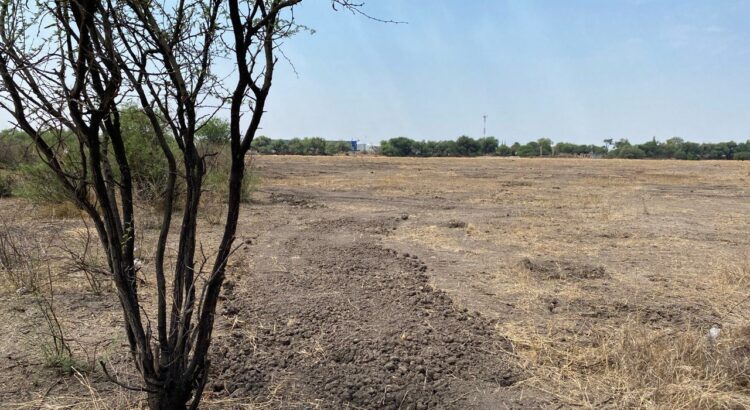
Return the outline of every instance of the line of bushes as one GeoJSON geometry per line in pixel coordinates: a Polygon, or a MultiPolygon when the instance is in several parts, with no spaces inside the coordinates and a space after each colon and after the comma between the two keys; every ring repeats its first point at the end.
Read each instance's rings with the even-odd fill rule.
{"type": "MultiPolygon", "coordinates": [[[[15,196],[24,197],[36,203],[53,203],[58,204],[71,201],[67,192],[35,150],[30,136],[15,130],[0,131],[0,196],[15,196]]],[[[135,107],[127,107],[121,111],[120,120],[136,196],[145,203],[158,207],[163,199],[167,184],[168,165],[146,116],[141,110],[135,107]]],[[[206,173],[204,177],[204,187],[209,201],[220,201],[227,196],[230,159],[229,140],[229,123],[219,119],[213,119],[200,126],[196,134],[199,140],[199,149],[206,158],[206,173]]],[[[69,175],[83,175],[82,169],[89,164],[82,164],[78,157],[77,138],[71,132],[62,130],[43,136],[57,152],[60,162],[70,169],[69,175]]],[[[258,180],[249,172],[243,182],[242,201],[247,201],[258,180]]],[[[175,141],[170,141],[177,160],[181,160],[182,156],[175,141]]],[[[178,178],[177,195],[183,189],[178,178]]],[[[103,139],[103,147],[109,144],[103,139]]],[[[119,175],[114,174],[113,178],[118,179],[119,175]]],[[[178,163],[178,173],[182,170],[178,163]]]]}
{"type": "Polygon", "coordinates": [[[708,159],[721,159],[750,160],[750,140],[743,143],[730,142],[710,143],[698,143],[686,142],[680,138],[671,138],[663,142],[654,140],[641,144],[631,144],[626,138],[615,142],[610,139],[604,141],[604,145],[600,146],[591,144],[575,144],[563,142],[554,143],[548,137],[522,144],[517,142],[511,145],[499,144],[495,137],[485,137],[476,139],[463,135],[454,141],[449,140],[439,141],[418,141],[404,137],[392,138],[381,143],[380,152],[385,156],[444,157],[467,157],[487,155],[528,157],[551,156],[588,156],[636,159],[646,158],[665,159],[687,159],[691,160],[708,159]]]}
{"type": "Polygon", "coordinates": [[[618,158],[645,158],[694,160],[709,159],[750,160],[750,140],[743,143],[737,143],[733,141],[714,143],[701,143],[687,142],[679,138],[671,138],[663,142],[659,142],[655,138],[650,141],[642,144],[632,144],[626,139],[622,139],[616,142],[606,140],[615,147],[609,152],[610,156],[618,158]]]}
{"type": "Polygon", "coordinates": [[[393,138],[382,142],[380,147],[382,155],[391,156],[446,157],[467,157],[493,155],[502,156],[518,156],[523,157],[561,155],[582,155],[589,154],[604,155],[608,152],[606,148],[593,145],[581,145],[566,143],[559,143],[554,145],[550,139],[544,138],[524,144],[516,143],[512,145],[500,144],[495,137],[485,137],[476,139],[466,136],[461,136],[454,141],[449,140],[441,141],[418,141],[403,137],[393,138]]]}
{"type": "Polygon", "coordinates": [[[289,155],[333,155],[350,152],[352,148],[351,143],[346,141],[327,141],[321,137],[298,138],[294,138],[290,140],[274,139],[264,136],[258,136],[253,140],[252,147],[254,150],[262,154],[289,155]]]}
{"type": "MultiPolygon", "coordinates": [[[[475,139],[468,136],[461,136],[454,140],[430,141],[419,141],[404,137],[393,138],[381,142],[379,153],[386,156],[403,157],[452,157],[499,156],[535,157],[544,156],[586,156],[633,159],[651,158],[658,159],[721,159],[750,160],[750,142],[738,143],[732,141],[716,143],[699,143],[687,142],[679,138],[671,138],[663,142],[654,140],[641,144],[632,144],[626,139],[615,141],[611,139],[604,140],[604,145],[586,144],[577,144],[562,142],[554,143],[551,139],[543,138],[523,144],[516,142],[511,145],[502,144],[493,136],[475,139]]],[[[319,137],[285,140],[259,136],[253,143],[254,150],[262,154],[291,155],[333,155],[351,152],[351,144],[347,141],[327,141],[319,137]]]]}

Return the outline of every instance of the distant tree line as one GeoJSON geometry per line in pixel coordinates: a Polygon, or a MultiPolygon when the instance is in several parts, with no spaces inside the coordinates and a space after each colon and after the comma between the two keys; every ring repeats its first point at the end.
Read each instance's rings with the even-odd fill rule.
{"type": "Polygon", "coordinates": [[[327,141],[321,137],[299,138],[295,138],[288,140],[278,139],[274,139],[264,136],[255,137],[251,147],[256,151],[262,154],[291,155],[332,155],[350,152],[352,148],[351,142],[345,141],[327,141]]]}
{"type": "Polygon", "coordinates": [[[453,141],[418,141],[404,137],[392,138],[381,143],[380,152],[387,156],[444,157],[467,157],[493,155],[498,156],[536,157],[545,156],[589,156],[634,159],[650,158],[657,159],[687,159],[691,160],[714,159],[750,160],[750,140],[743,143],[730,142],[710,143],[700,143],[686,142],[679,138],[671,138],[662,143],[654,139],[642,144],[632,144],[626,139],[615,141],[611,139],[604,140],[604,145],[600,146],[591,144],[577,144],[562,142],[554,143],[548,138],[543,138],[523,144],[516,142],[511,145],[500,144],[495,137],[485,137],[476,139],[466,136],[462,136],[453,141]]]}
{"type": "Polygon", "coordinates": [[[714,143],[701,143],[687,142],[680,138],[675,137],[662,142],[658,142],[655,138],[648,142],[641,144],[632,144],[626,139],[622,139],[616,142],[609,140],[604,141],[615,148],[608,152],[608,156],[619,158],[636,158],[679,159],[693,160],[708,159],[719,159],[750,160],[750,140],[743,143],[737,143],[733,141],[714,143]]]}
{"type": "Polygon", "coordinates": [[[466,136],[462,136],[453,141],[417,141],[404,137],[393,138],[381,143],[381,154],[388,156],[452,157],[461,156],[469,157],[490,155],[503,156],[515,156],[526,157],[560,155],[566,155],[570,156],[595,154],[600,155],[606,155],[607,151],[606,147],[591,145],[580,145],[568,143],[562,143],[554,144],[549,138],[543,138],[523,144],[517,142],[512,145],[500,144],[495,137],[484,137],[476,139],[466,136]]]}
{"type": "Polygon", "coordinates": [[[466,136],[462,136],[454,141],[417,141],[404,137],[399,137],[388,140],[381,143],[380,150],[383,155],[390,156],[409,156],[432,157],[465,156],[495,155],[498,149],[498,142],[496,138],[492,137],[487,137],[476,139],[466,136]]]}
{"type": "MultiPolygon", "coordinates": [[[[703,143],[687,142],[677,137],[661,142],[654,139],[642,144],[632,144],[626,139],[605,139],[602,146],[590,144],[554,143],[550,138],[543,138],[523,144],[516,142],[511,145],[502,144],[494,137],[489,136],[476,139],[466,136],[461,136],[454,140],[432,141],[419,141],[404,137],[397,137],[381,142],[379,154],[397,157],[472,157],[476,156],[561,157],[588,156],[630,159],[673,159],[700,160],[719,159],[750,160],[750,140],[742,143],[733,142],[703,143]]],[[[350,141],[328,141],[319,137],[295,138],[287,140],[258,136],[253,140],[252,147],[258,153],[276,155],[333,155],[350,153],[352,149],[350,141]]],[[[0,131],[0,168],[19,162],[28,162],[30,157],[36,157],[36,152],[30,148],[24,134],[13,130],[0,131]]],[[[228,123],[215,119],[203,125],[198,132],[198,138],[215,146],[227,143],[228,123]]]]}

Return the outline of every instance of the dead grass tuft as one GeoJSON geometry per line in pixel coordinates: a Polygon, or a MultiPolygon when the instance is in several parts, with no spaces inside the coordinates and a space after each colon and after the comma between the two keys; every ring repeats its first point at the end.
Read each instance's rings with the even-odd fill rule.
{"type": "Polygon", "coordinates": [[[589,333],[559,337],[567,331],[551,322],[545,331],[540,331],[532,324],[521,322],[501,324],[497,330],[513,342],[514,354],[519,358],[530,377],[521,384],[547,392],[569,405],[596,408],[607,406],[618,408],[748,408],[750,404],[750,341],[748,327],[725,329],[715,342],[708,337],[707,329],[692,328],[680,331],[648,329],[634,316],[620,327],[592,329],[589,333]]]}
{"type": "Polygon", "coordinates": [[[2,287],[22,293],[29,293],[37,290],[43,277],[41,266],[45,251],[37,241],[27,235],[22,228],[11,226],[4,222],[0,222],[0,280],[2,287]]]}
{"type": "Polygon", "coordinates": [[[63,219],[80,219],[84,213],[73,203],[68,201],[57,203],[47,203],[38,205],[35,210],[35,215],[42,218],[63,219]]]}

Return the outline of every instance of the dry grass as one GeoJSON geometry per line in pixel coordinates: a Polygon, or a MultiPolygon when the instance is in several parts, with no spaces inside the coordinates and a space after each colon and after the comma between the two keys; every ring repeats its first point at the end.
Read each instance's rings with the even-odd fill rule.
{"type": "Polygon", "coordinates": [[[83,212],[76,205],[71,202],[63,202],[61,203],[55,203],[39,205],[36,212],[40,217],[58,219],[79,219],[83,216],[83,212]]]}
{"type": "MultiPolygon", "coordinates": [[[[74,369],[73,380],[82,387],[83,394],[68,395],[64,394],[48,394],[33,400],[21,402],[9,402],[3,403],[3,408],[10,410],[59,410],[70,409],[93,410],[136,410],[146,409],[145,395],[123,389],[109,390],[105,392],[98,390],[88,374],[74,369]]],[[[57,383],[53,383],[48,390],[51,393],[57,383]]]]}
{"type": "MultiPolygon", "coordinates": [[[[481,158],[469,159],[367,159],[316,159],[309,167],[326,170],[323,176],[300,172],[268,182],[276,188],[350,193],[354,196],[373,196],[375,201],[336,204],[342,212],[406,212],[397,205],[403,200],[418,202],[406,227],[388,236],[387,245],[428,258],[436,285],[448,291],[458,303],[499,318],[498,334],[510,339],[529,376],[521,386],[545,391],[568,407],[615,408],[750,408],[748,383],[749,332],[750,263],[746,233],[750,227],[747,181],[750,174],[747,164],[719,162],[550,160],[481,158]],[[606,267],[607,278],[588,280],[542,280],[517,266],[526,257],[606,267]],[[714,320],[724,327],[716,343],[707,340],[708,329],[714,320]],[[453,219],[467,222],[465,229],[450,229],[445,223],[453,219]],[[547,306],[553,300],[560,305],[551,312],[547,306]]],[[[269,158],[269,169],[280,164],[269,158]]],[[[286,167],[296,159],[284,158],[286,167]]]]}
{"type": "Polygon", "coordinates": [[[716,343],[711,341],[704,329],[690,328],[678,331],[647,329],[637,318],[631,318],[615,327],[599,327],[586,334],[561,340],[559,335],[566,332],[567,328],[558,328],[553,324],[543,331],[539,331],[535,325],[522,322],[506,323],[499,326],[498,331],[513,342],[515,357],[520,358],[529,377],[518,387],[531,387],[547,392],[568,405],[595,408],[606,406],[618,408],[747,408],[750,404],[748,385],[750,369],[747,328],[724,330],[716,343]]]}
{"type": "Polygon", "coordinates": [[[723,253],[698,283],[689,282],[669,290],[666,296],[684,302],[669,309],[695,306],[709,316],[712,311],[722,331],[717,339],[709,337],[710,324],[698,314],[690,312],[666,312],[687,317],[687,323],[654,321],[649,315],[654,307],[643,300],[655,297],[649,290],[622,276],[611,278],[615,289],[625,289],[624,295],[618,292],[603,298],[590,283],[575,281],[540,281],[525,270],[516,268],[496,273],[505,280],[503,296],[514,299],[516,308],[524,312],[498,324],[497,333],[512,342],[511,357],[518,358],[529,377],[516,388],[540,390],[569,406],[589,408],[708,409],[731,409],[750,408],[750,323],[747,312],[750,301],[750,263],[746,260],[735,260],[723,253]],[[566,306],[548,315],[539,314],[539,303],[552,299],[566,306]],[[582,313],[578,304],[594,312],[582,313]],[[616,310],[630,303],[630,309],[616,310]],[[696,318],[699,323],[691,323],[689,318],[696,318]]]}
{"type": "Polygon", "coordinates": [[[221,225],[225,222],[226,218],[226,205],[219,202],[215,202],[205,201],[201,206],[201,215],[205,220],[208,224],[216,226],[221,225]]]}
{"type": "Polygon", "coordinates": [[[0,289],[22,292],[32,292],[37,290],[44,278],[43,261],[46,251],[38,239],[33,236],[29,236],[23,227],[15,226],[3,221],[0,225],[0,289]]]}

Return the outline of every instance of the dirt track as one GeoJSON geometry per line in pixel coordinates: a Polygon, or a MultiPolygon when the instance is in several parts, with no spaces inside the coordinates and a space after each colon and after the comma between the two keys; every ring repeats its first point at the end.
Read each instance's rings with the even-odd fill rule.
{"type": "Polygon", "coordinates": [[[509,343],[495,334],[492,322],[455,305],[444,292],[433,290],[428,284],[427,266],[415,255],[401,254],[380,245],[379,238],[394,231],[403,220],[398,214],[342,218],[316,203],[305,201],[304,205],[268,205],[269,209],[260,208],[270,226],[246,250],[252,261],[247,272],[228,283],[224,314],[231,322],[229,334],[217,340],[217,356],[225,358],[216,365],[219,376],[211,386],[216,393],[226,392],[231,397],[254,397],[257,402],[283,406],[317,405],[326,408],[419,408],[451,407],[460,408],[514,402],[502,393],[503,388],[515,382],[519,376],[504,353],[510,350],[509,343]],[[286,212],[277,212],[279,206],[286,207],[286,212]]]}

